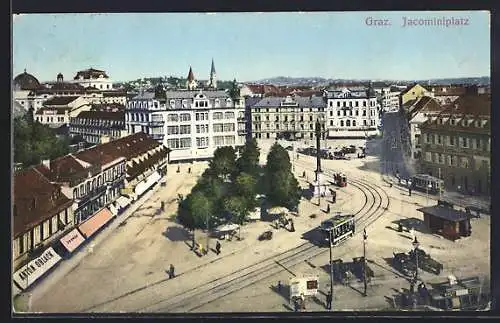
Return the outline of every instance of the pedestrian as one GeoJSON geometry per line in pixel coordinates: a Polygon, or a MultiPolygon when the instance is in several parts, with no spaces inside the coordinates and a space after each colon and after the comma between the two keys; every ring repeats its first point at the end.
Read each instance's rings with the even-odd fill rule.
{"type": "Polygon", "coordinates": [[[303,170],[302,177],[304,177],[305,179],[306,175],[305,170],[304,172],[303,170]]]}
{"type": "Polygon", "coordinates": [[[170,264],[169,273],[169,278],[171,279],[175,277],[175,269],[173,265],[174,264],[170,264]]]}
{"type": "Polygon", "coordinates": [[[414,281],[412,280],[410,284],[410,293],[413,294],[414,292],[414,281]]]}
{"type": "Polygon", "coordinates": [[[218,240],[216,243],[216,254],[218,255],[220,254],[221,246],[220,242],[218,240]]]}
{"type": "Polygon", "coordinates": [[[299,311],[299,305],[298,300],[296,297],[293,302],[294,302],[294,311],[297,312],[299,311]]]}
{"type": "Polygon", "coordinates": [[[190,175],[191,171],[191,167],[188,168],[188,172],[190,175]]]}
{"type": "Polygon", "coordinates": [[[179,173],[180,173],[180,167],[179,165],[176,172],[179,173]]]}
{"type": "Polygon", "coordinates": [[[412,190],[413,189],[409,188],[409,196],[411,197],[412,190]]]}
{"type": "Polygon", "coordinates": [[[293,219],[290,219],[290,226],[291,226],[290,230],[291,232],[295,232],[295,229],[293,219]]]}
{"type": "Polygon", "coordinates": [[[329,213],[330,213],[330,204],[328,204],[327,207],[326,212],[329,213]]]}
{"type": "Polygon", "coordinates": [[[281,292],[282,286],[281,281],[278,281],[277,288],[279,292],[281,292]]]}
{"type": "Polygon", "coordinates": [[[327,309],[330,310],[331,310],[332,300],[332,296],[331,291],[329,291],[326,297],[327,309]]]}

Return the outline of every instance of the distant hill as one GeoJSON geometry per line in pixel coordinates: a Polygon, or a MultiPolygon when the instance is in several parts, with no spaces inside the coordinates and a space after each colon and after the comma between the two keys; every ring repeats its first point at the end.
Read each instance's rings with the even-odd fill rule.
{"type": "MultiPolygon", "coordinates": [[[[358,83],[369,82],[369,79],[330,79],[318,77],[291,77],[277,76],[279,77],[268,78],[250,82],[245,82],[247,83],[270,84],[280,86],[284,85],[293,86],[303,85],[318,86],[326,86],[332,84],[341,84],[358,83]]],[[[424,84],[475,84],[486,85],[490,84],[490,77],[486,76],[481,77],[457,78],[428,79],[424,80],[384,80],[382,79],[370,80],[377,83],[396,84],[409,84],[417,82],[424,84]]]]}

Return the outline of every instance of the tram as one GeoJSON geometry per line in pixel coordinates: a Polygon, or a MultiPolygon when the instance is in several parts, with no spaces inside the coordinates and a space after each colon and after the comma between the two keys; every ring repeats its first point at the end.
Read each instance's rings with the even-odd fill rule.
{"type": "Polygon", "coordinates": [[[440,179],[427,174],[417,174],[412,177],[411,182],[411,188],[434,194],[438,194],[444,192],[444,180],[440,179]]]}
{"type": "Polygon", "coordinates": [[[337,173],[333,175],[334,180],[334,184],[340,187],[345,187],[347,184],[347,178],[345,174],[339,173],[337,173]]]}
{"type": "Polygon", "coordinates": [[[337,245],[347,239],[353,236],[355,232],[355,219],[354,215],[347,214],[343,214],[339,212],[333,218],[326,220],[322,222],[320,228],[322,232],[323,236],[323,242],[328,244],[330,239],[330,234],[332,239],[332,245],[337,245]]]}

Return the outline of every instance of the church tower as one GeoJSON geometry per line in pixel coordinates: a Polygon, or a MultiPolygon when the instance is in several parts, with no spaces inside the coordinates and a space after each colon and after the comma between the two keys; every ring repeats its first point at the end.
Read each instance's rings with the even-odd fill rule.
{"type": "Polygon", "coordinates": [[[210,75],[210,78],[208,86],[210,88],[217,89],[217,78],[216,73],[215,66],[213,58],[212,59],[210,75]]]}
{"type": "Polygon", "coordinates": [[[194,77],[194,75],[191,66],[190,67],[189,72],[187,77],[186,86],[188,90],[193,90],[197,87],[197,83],[194,77]]]}

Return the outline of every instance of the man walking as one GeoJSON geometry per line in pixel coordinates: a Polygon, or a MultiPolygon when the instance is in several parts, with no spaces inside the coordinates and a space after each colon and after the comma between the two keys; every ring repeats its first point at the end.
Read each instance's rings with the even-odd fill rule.
{"type": "Polygon", "coordinates": [[[169,273],[168,271],[169,276],[169,279],[171,279],[175,277],[175,269],[173,265],[174,264],[170,264],[169,273]]]}
{"type": "Polygon", "coordinates": [[[409,196],[411,197],[412,190],[410,186],[409,191],[409,196]]]}
{"type": "Polygon", "coordinates": [[[326,297],[326,301],[327,309],[330,310],[331,310],[332,300],[332,296],[331,291],[329,291],[326,297]]]}
{"type": "Polygon", "coordinates": [[[220,242],[218,240],[216,243],[216,254],[218,255],[220,254],[221,246],[220,242]]]}

